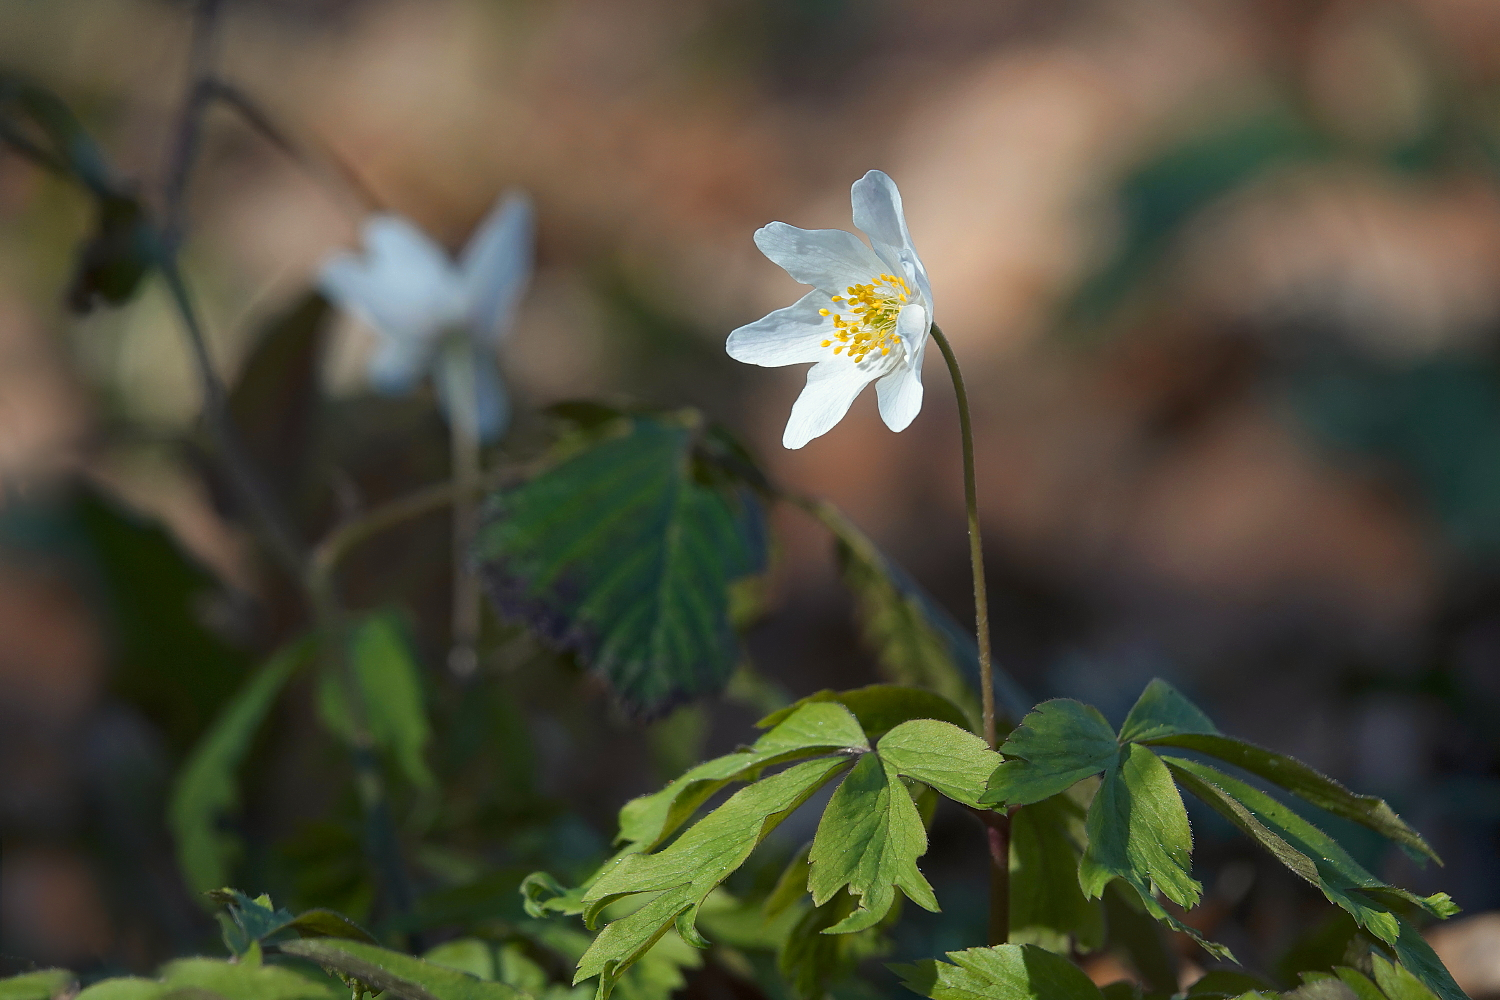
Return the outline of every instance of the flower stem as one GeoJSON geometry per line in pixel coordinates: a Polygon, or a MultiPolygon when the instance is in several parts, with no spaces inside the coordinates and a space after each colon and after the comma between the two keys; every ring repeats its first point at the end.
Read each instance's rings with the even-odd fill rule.
{"type": "Polygon", "coordinates": [[[475,365],[475,345],[465,334],[452,337],[444,354],[448,392],[448,416],[454,489],[453,506],[453,540],[452,633],[448,664],[452,673],[461,680],[472,676],[477,668],[477,649],[482,611],[479,581],[468,565],[468,549],[476,532],[478,519],[477,486],[480,480],[480,436],[475,365]]]}
{"type": "Polygon", "coordinates": [[[959,412],[971,567],[975,600],[976,634],[980,675],[982,718],[980,735],[991,749],[996,747],[995,719],[995,704],[987,596],[980,523],[978,515],[972,424],[966,388],[957,360],[946,337],[937,325],[933,324],[931,334],[946,361],[954,386],[959,412]]]}
{"type": "MultiPolygon", "coordinates": [[[[935,323],[931,328],[931,335],[943,355],[953,382],[959,413],[971,566],[975,601],[975,615],[981,691],[981,736],[992,751],[996,747],[995,698],[991,652],[987,594],[980,523],[978,513],[972,422],[966,387],[956,357],[948,340],[935,323]]],[[[990,812],[983,815],[990,865],[990,904],[988,937],[991,945],[1006,943],[1009,936],[1009,865],[1010,815],[1004,812],[990,812]]]]}

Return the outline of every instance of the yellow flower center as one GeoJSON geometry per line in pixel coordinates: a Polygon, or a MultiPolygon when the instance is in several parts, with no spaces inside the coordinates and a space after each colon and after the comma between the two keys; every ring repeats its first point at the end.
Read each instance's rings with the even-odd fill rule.
{"type": "Polygon", "coordinates": [[[845,351],[855,363],[863,362],[869,355],[882,356],[889,355],[893,346],[900,345],[901,337],[895,332],[900,311],[911,295],[911,290],[904,278],[883,273],[870,283],[848,286],[846,295],[835,295],[830,298],[836,309],[821,308],[820,315],[833,315],[834,337],[822,341],[822,347],[832,347],[835,356],[845,351]]]}

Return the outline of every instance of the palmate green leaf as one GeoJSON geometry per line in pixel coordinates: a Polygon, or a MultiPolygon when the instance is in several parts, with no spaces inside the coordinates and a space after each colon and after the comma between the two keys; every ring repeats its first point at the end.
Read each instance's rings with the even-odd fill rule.
{"type": "Polygon", "coordinates": [[[1294,758],[1222,735],[1205,714],[1167,683],[1157,678],[1149,684],[1125,721],[1119,735],[1120,742],[1139,742],[1155,746],[1170,746],[1205,753],[1257,775],[1330,812],[1370,828],[1401,845],[1414,859],[1430,858],[1442,863],[1430,846],[1380,798],[1354,794],[1339,783],[1294,758]]]}
{"type": "Polygon", "coordinates": [[[640,851],[651,851],[679,828],[707,799],[733,780],[752,780],[762,767],[834,750],[869,750],[865,735],[855,717],[839,703],[801,703],[781,715],[781,721],[750,748],[696,765],[659,791],[630,801],[620,810],[618,842],[640,851]]]}
{"type": "Polygon", "coordinates": [[[1026,805],[1062,792],[1078,781],[1112,767],[1121,752],[1114,732],[1098,710],[1071,699],[1054,699],[1041,704],[1024,718],[1000,749],[1007,759],[994,771],[982,801],[989,804],[1026,805]]]}
{"type": "Polygon", "coordinates": [[[1152,893],[1153,887],[1186,909],[1198,904],[1203,886],[1191,877],[1191,830],[1186,811],[1168,768],[1149,749],[1131,743],[1120,751],[1119,764],[1107,770],[1087,814],[1088,845],[1079,864],[1078,878],[1085,894],[1092,899],[1101,896],[1108,883],[1118,877],[1134,888],[1145,908],[1154,918],[1194,937],[1206,950],[1220,958],[1233,958],[1225,947],[1208,940],[1167,913],[1152,893]]]}
{"type": "MultiPolygon", "coordinates": [[[[418,788],[432,789],[436,783],[424,757],[431,734],[426,714],[420,668],[412,651],[400,615],[392,610],[368,615],[351,630],[347,652],[359,686],[371,738],[379,749],[389,754],[404,777],[418,788]]],[[[344,678],[332,670],[322,676],[319,688],[319,706],[324,723],[333,733],[352,743],[354,731],[347,702],[344,678]]]]}
{"type": "Polygon", "coordinates": [[[219,820],[240,805],[236,772],[268,712],[291,675],[311,658],[313,641],[303,638],[281,649],[256,673],[226,706],[180,770],[169,804],[168,821],[175,838],[179,864],[190,887],[203,894],[229,881],[229,871],[238,843],[218,829],[219,820]]]}
{"type": "Polygon", "coordinates": [[[626,709],[643,716],[659,714],[678,702],[723,688],[738,660],[737,639],[729,617],[729,588],[733,582],[761,571],[765,561],[765,518],[753,493],[703,461],[695,450],[702,418],[690,412],[676,417],[632,417],[615,424],[620,429],[523,485],[494,495],[473,551],[500,612],[523,620],[561,646],[575,650],[593,673],[607,682],[626,709]]]}
{"type": "Polygon", "coordinates": [[[954,801],[977,808],[989,777],[1001,761],[1000,755],[989,749],[981,738],[948,722],[932,719],[915,719],[896,726],[879,739],[877,751],[886,764],[902,776],[923,782],[954,801]]]}
{"type": "Polygon", "coordinates": [[[1085,898],[1076,876],[1084,833],[1084,810],[1067,796],[1061,794],[1016,811],[1012,816],[1010,850],[1010,941],[1020,944],[1031,943],[1066,956],[1076,950],[1087,953],[1103,945],[1104,919],[1102,902],[1085,898]]]}
{"type": "Polygon", "coordinates": [[[1457,911],[1445,894],[1422,898],[1381,881],[1364,869],[1332,838],[1270,796],[1207,765],[1174,756],[1164,759],[1177,781],[1266,848],[1288,868],[1321,890],[1329,900],[1349,913],[1359,925],[1390,947],[1400,961],[1445,1000],[1458,1000],[1462,995],[1426,944],[1391,907],[1410,904],[1442,918],[1457,911]]]}
{"type": "Polygon", "coordinates": [[[860,897],[860,908],[823,933],[847,933],[865,929],[881,921],[895,901],[896,887],[919,905],[935,913],[939,908],[933,890],[916,866],[916,859],[926,852],[927,840],[922,820],[911,797],[892,763],[876,754],[864,754],[839,786],[822,815],[811,850],[808,886],[815,905],[822,905],[844,888],[860,897]]]}
{"type": "Polygon", "coordinates": [[[526,994],[504,983],[481,980],[471,975],[425,960],[362,942],[329,938],[286,941],[276,945],[281,952],[310,960],[340,975],[356,979],[378,991],[384,991],[403,1000],[525,1000],[526,994]]]}
{"type": "Polygon", "coordinates": [[[225,1000],[347,1000],[349,992],[326,980],[321,980],[286,967],[263,965],[258,962],[232,962],[203,958],[188,958],[170,962],[162,968],[160,978],[124,977],[104,980],[90,986],[77,995],[88,1000],[163,1000],[168,997],[203,996],[225,1000]]]}
{"type": "Polygon", "coordinates": [[[956,704],[933,691],[895,685],[878,684],[845,691],[821,690],[766,716],[756,723],[759,729],[778,725],[804,705],[816,703],[837,703],[850,710],[867,737],[875,741],[900,724],[915,719],[933,719],[947,722],[961,729],[969,728],[970,721],[956,704]]]}
{"type": "Polygon", "coordinates": [[[0,1000],[50,1000],[63,994],[73,992],[77,978],[70,970],[53,968],[30,972],[0,980],[0,1000]]]}
{"type": "Polygon", "coordinates": [[[1102,1000],[1100,991],[1079,968],[1067,959],[1033,945],[1005,944],[946,953],[950,962],[928,960],[909,965],[891,966],[901,977],[906,988],[931,1000],[1102,1000]]]}
{"type": "Polygon", "coordinates": [[[745,787],[662,850],[653,854],[629,853],[618,857],[599,874],[584,896],[586,921],[592,923],[604,908],[617,899],[640,893],[654,893],[640,909],[606,925],[579,962],[574,983],[599,975],[599,1000],[604,1000],[621,974],[674,925],[680,935],[692,944],[705,944],[695,929],[696,912],[712,890],[743,863],[757,844],[803,801],[849,764],[848,757],[803,762],[745,787]]]}

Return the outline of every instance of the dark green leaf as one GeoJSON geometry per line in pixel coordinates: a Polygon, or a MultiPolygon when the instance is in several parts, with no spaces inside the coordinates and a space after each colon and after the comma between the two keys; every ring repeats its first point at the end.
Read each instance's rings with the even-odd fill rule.
{"type": "Polygon", "coordinates": [[[935,692],[903,686],[878,684],[841,692],[825,689],[804,698],[761,719],[756,725],[761,728],[777,725],[804,704],[838,702],[851,711],[869,740],[877,740],[890,730],[904,722],[915,719],[935,719],[950,723],[960,728],[969,728],[970,722],[958,706],[935,692]]]}
{"type": "Polygon", "coordinates": [[[1118,877],[1134,888],[1148,914],[1174,928],[1193,935],[1207,950],[1221,958],[1231,957],[1223,946],[1207,941],[1167,913],[1153,896],[1153,887],[1186,909],[1199,903],[1202,885],[1190,877],[1192,838],[1186,811],[1170,773],[1161,760],[1147,748],[1132,743],[1121,750],[1119,765],[1107,770],[1087,814],[1088,845],[1079,866],[1078,878],[1087,897],[1099,897],[1108,883],[1118,877]]]}
{"type": "Polygon", "coordinates": [[[282,952],[311,960],[335,972],[358,980],[378,990],[384,990],[403,1000],[524,1000],[525,994],[503,983],[483,981],[467,974],[410,956],[361,942],[331,938],[284,941],[277,946],[282,952]]]}
{"type": "Polygon", "coordinates": [[[931,719],[917,719],[901,723],[880,738],[877,749],[881,758],[900,775],[923,782],[952,800],[977,808],[989,777],[1001,760],[1000,755],[989,749],[981,738],[948,722],[931,719]]]}
{"type": "Polygon", "coordinates": [[[738,660],[738,643],[729,619],[729,584],[763,569],[765,554],[763,513],[751,490],[703,483],[695,471],[693,449],[699,417],[676,420],[640,417],[629,420],[620,435],[603,440],[521,486],[493,496],[474,550],[500,611],[522,619],[560,645],[576,650],[593,672],[607,681],[627,708],[641,715],[659,714],[679,701],[722,689],[738,660]]]}
{"type": "Polygon", "coordinates": [[[804,762],[742,789],[664,849],[654,854],[629,853],[619,857],[602,871],[585,894],[586,919],[591,922],[614,900],[638,893],[654,893],[641,908],[606,925],[580,961],[573,982],[599,976],[599,998],[604,1000],[620,975],[673,926],[688,943],[703,944],[695,928],[696,912],[711,891],[743,863],[757,844],[792,811],[848,764],[848,758],[804,762]]]}
{"type": "Polygon", "coordinates": [[[1007,759],[991,776],[988,791],[981,801],[1007,805],[1023,805],[1042,800],[1065,790],[1079,780],[1113,767],[1120,752],[1114,733],[1098,710],[1070,699],[1055,699],[1040,704],[1022,720],[1000,749],[1007,759]]]}
{"type": "MultiPolygon", "coordinates": [[[[426,714],[420,667],[410,647],[400,616],[391,611],[368,615],[351,630],[347,651],[359,686],[369,733],[376,746],[390,755],[405,778],[418,788],[431,789],[436,784],[424,758],[431,733],[426,714]]],[[[326,670],[319,684],[319,705],[323,721],[329,730],[352,744],[355,731],[347,703],[346,678],[336,670],[326,670]]]]}
{"type": "Polygon", "coordinates": [[[1217,969],[1205,974],[1192,984],[1186,992],[1187,997],[1212,996],[1231,998],[1240,996],[1246,992],[1263,991],[1268,993],[1275,992],[1267,983],[1248,973],[1226,969],[1217,969]]]}
{"type": "Polygon", "coordinates": [[[1389,904],[1394,899],[1417,905],[1440,917],[1451,911],[1445,895],[1424,900],[1387,885],[1366,871],[1332,838],[1270,796],[1207,765],[1176,757],[1167,757],[1166,764],[1182,785],[1266,848],[1288,868],[1321,890],[1329,900],[1347,911],[1363,927],[1393,947],[1399,939],[1401,923],[1389,904]]]}
{"type": "Polygon", "coordinates": [[[293,930],[303,938],[341,938],[375,944],[379,943],[372,935],[346,916],[328,909],[312,909],[300,913],[286,925],[288,930],[293,930]]]}
{"type": "Polygon", "coordinates": [[[78,978],[70,971],[65,969],[45,969],[0,980],[0,1000],[51,1000],[65,993],[73,992],[78,978]]]}
{"type": "Polygon", "coordinates": [[[1388,1000],[1374,982],[1357,970],[1346,966],[1339,966],[1334,968],[1333,972],[1350,990],[1358,1000],[1388,1000]]]}
{"type": "Polygon", "coordinates": [[[161,981],[170,993],[186,990],[202,990],[226,1000],[346,1000],[347,992],[326,981],[320,981],[285,967],[243,962],[234,963],[204,958],[188,958],[171,962],[162,969],[161,981]]]}
{"type": "Polygon", "coordinates": [[[106,194],[97,198],[95,230],[80,248],[72,277],[66,293],[66,302],[73,313],[86,314],[101,305],[120,305],[133,297],[145,276],[159,257],[156,232],[149,223],[141,206],[135,198],[119,194],[106,194]]]}
{"type": "Polygon", "coordinates": [[[1198,732],[1157,736],[1144,739],[1152,745],[1179,747],[1210,755],[1265,779],[1334,814],[1361,824],[1400,844],[1414,855],[1440,860],[1419,834],[1404,822],[1385,801],[1373,796],[1357,795],[1330,778],[1294,758],[1232,738],[1210,733],[1198,732]]]}
{"type": "Polygon", "coordinates": [[[1085,898],[1078,882],[1077,869],[1083,837],[1084,810],[1061,794],[1015,811],[1011,818],[1010,889],[1011,942],[1034,944],[1063,955],[1093,951],[1103,944],[1104,922],[1102,903],[1085,898]]]}
{"type": "Polygon", "coordinates": [[[1106,916],[1108,947],[1121,950],[1149,991],[1148,996],[1170,996],[1179,990],[1179,964],[1176,952],[1167,939],[1165,929],[1146,909],[1136,892],[1117,882],[1108,886],[1102,898],[1106,916]]]}
{"type": "Polygon", "coordinates": [[[859,909],[823,933],[845,933],[867,929],[882,920],[895,902],[897,887],[919,905],[935,913],[939,908],[933,890],[916,866],[916,859],[926,852],[927,838],[920,814],[893,764],[876,754],[864,754],[841,783],[822,815],[809,857],[811,865],[808,884],[815,905],[822,905],[846,888],[861,899],[859,909]]]}
{"type": "Polygon", "coordinates": [[[1435,994],[1408,970],[1392,963],[1377,955],[1372,957],[1374,978],[1380,989],[1391,1000],[1436,1000],[1435,994]]]}
{"type": "MultiPolygon", "coordinates": [[[[1445,966],[1417,929],[1405,919],[1398,917],[1399,935],[1393,949],[1402,969],[1414,975],[1441,1000],[1467,1000],[1467,996],[1454,980],[1445,966]]],[[[1376,964],[1377,981],[1390,997],[1396,996],[1379,977],[1379,964],[1376,964]]]]}
{"type": "Polygon", "coordinates": [[[950,964],[935,960],[928,960],[906,966],[892,966],[909,990],[933,1000],[1101,1000],[1100,991],[1079,968],[1064,958],[1032,945],[1006,944],[987,948],[977,948],[947,953],[950,964]]]}
{"type": "MultiPolygon", "coordinates": [[[[847,919],[858,907],[858,899],[846,893],[838,893],[826,904],[807,909],[783,939],[777,954],[777,967],[794,995],[802,1000],[822,1000],[829,995],[830,985],[851,975],[859,961],[889,952],[889,943],[882,931],[900,911],[899,899],[885,920],[875,927],[851,934],[827,934],[827,930],[847,919]]],[[[802,864],[800,894],[806,891],[806,860],[802,864]]]]}
{"type": "MultiPolygon", "coordinates": [[[[979,706],[976,694],[979,678],[978,654],[974,633],[962,626],[862,532],[830,503],[816,502],[806,506],[833,533],[843,582],[854,596],[861,636],[866,646],[874,652],[885,675],[894,682],[937,692],[977,719],[979,706]]],[[[1031,701],[1005,672],[997,668],[994,672],[1000,707],[1014,720],[1024,714],[1031,701]]]]}
{"type": "Polygon", "coordinates": [[[237,848],[235,839],[219,831],[219,820],[240,805],[236,772],[256,733],[289,677],[310,658],[314,644],[305,638],[281,649],[231,700],[180,770],[170,800],[168,820],[176,841],[178,860],[188,884],[197,892],[206,892],[226,884],[237,848]]]}
{"type": "Polygon", "coordinates": [[[1156,738],[1182,733],[1201,733],[1216,734],[1218,730],[1209,718],[1165,681],[1154,679],[1148,685],[1126,718],[1118,737],[1120,742],[1145,742],[1156,738]]]}

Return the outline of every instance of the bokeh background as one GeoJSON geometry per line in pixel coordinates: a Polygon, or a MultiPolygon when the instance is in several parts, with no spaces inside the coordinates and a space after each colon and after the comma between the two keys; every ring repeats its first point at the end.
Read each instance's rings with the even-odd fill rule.
{"type": "MultiPolygon", "coordinates": [[[[849,228],[848,184],[874,166],[894,176],[972,395],[999,662],[1033,697],[1079,696],[1118,721],[1149,677],[1169,678],[1232,733],[1297,755],[1361,791],[1387,796],[1448,861],[1425,872],[1368,844],[1376,870],[1423,893],[1445,888],[1472,915],[1500,907],[1500,5],[1476,0],[228,0],[218,40],[223,71],[291,134],[347,164],[378,199],[456,249],[502,189],[526,188],[539,208],[538,274],[501,360],[520,414],[499,456],[523,455],[547,434],[539,408],[569,398],[700,408],[744,437],[778,481],[836,502],[957,616],[970,621],[956,408],[934,351],[922,416],[900,436],[881,426],[869,393],[828,436],[791,453],[778,440],[802,373],[737,366],[721,350],[726,332],[801,294],[749,239],[765,221],[849,228]]],[[[213,929],[178,877],[161,814],[171,773],[249,666],[299,626],[204,456],[197,384],[165,291],[153,282],[128,306],[73,316],[63,303],[74,254],[92,224],[87,199],[17,156],[0,152],[0,946],[10,972],[37,961],[133,970],[213,941],[213,929]]],[[[580,872],[605,849],[617,807],[699,758],[750,739],[753,706],[720,699],[643,727],[620,716],[576,668],[493,622],[477,688],[445,674],[448,524],[437,515],[370,547],[349,575],[355,604],[404,603],[426,652],[437,728],[449,733],[442,804],[411,802],[405,830],[426,887],[505,897],[529,867],[580,872]]],[[[211,114],[189,194],[186,260],[224,376],[238,378],[268,322],[299,307],[325,254],[355,242],[362,204],[222,111],[211,114]]],[[[62,94],[149,203],[160,198],[187,74],[190,6],[158,0],[8,0],[0,5],[0,64],[62,94]]],[[[362,381],[370,331],[336,318],[312,369],[328,398],[315,449],[299,412],[275,398],[245,405],[246,433],[315,524],[446,475],[446,436],[429,398],[375,399],[362,381]]],[[[306,691],[281,708],[246,787],[247,878],[291,904],[370,908],[339,751],[318,734],[306,691]]],[[[756,668],[790,696],[874,681],[822,530],[793,510],[775,512],[779,542],[766,616],[748,638],[756,668]]],[[[1324,916],[1323,902],[1207,817],[1195,817],[1213,932],[1264,968],[1324,916]]],[[[927,868],[949,913],[902,924],[902,948],[960,947],[977,919],[978,834],[958,816],[940,822],[927,868]]],[[[1500,992],[1500,929],[1480,919],[1438,943],[1471,993],[1500,992]]]]}

